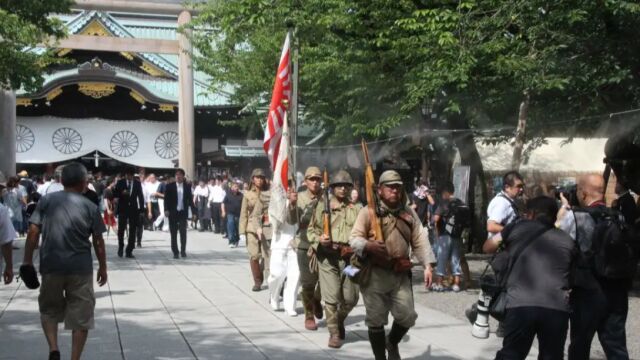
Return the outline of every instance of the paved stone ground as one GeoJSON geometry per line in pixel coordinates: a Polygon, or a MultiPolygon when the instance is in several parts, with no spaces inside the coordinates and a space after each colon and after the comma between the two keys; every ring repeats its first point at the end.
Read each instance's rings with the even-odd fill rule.
{"type": "MultiPolygon", "coordinates": [[[[273,312],[268,304],[268,291],[250,292],[251,280],[245,247],[230,249],[219,235],[189,231],[188,259],[172,260],[167,233],[145,232],[142,249],[135,250],[136,260],[116,258],[116,241],[112,235],[107,240],[109,283],[101,288],[96,287],[96,328],[90,332],[84,355],[84,359],[243,359],[371,359],[362,303],[356,307],[347,322],[347,340],[342,349],[333,350],[326,347],[328,335],[323,321],[318,332],[305,331],[302,316],[290,317],[281,312],[273,312]]],[[[433,296],[416,286],[418,322],[401,344],[403,359],[492,359],[501,342],[493,334],[489,340],[477,340],[470,335],[469,324],[458,316],[452,316],[428,306],[433,296]]],[[[22,283],[15,282],[8,286],[0,286],[0,359],[47,359],[48,349],[40,328],[37,301],[38,292],[26,289],[22,283]]],[[[68,358],[70,351],[70,332],[60,330],[60,344],[63,358],[68,358]]],[[[21,263],[22,249],[14,252],[16,268],[21,263]]],[[[23,249],[24,240],[16,243],[23,249]]],[[[536,356],[534,348],[529,357],[536,356]]]]}

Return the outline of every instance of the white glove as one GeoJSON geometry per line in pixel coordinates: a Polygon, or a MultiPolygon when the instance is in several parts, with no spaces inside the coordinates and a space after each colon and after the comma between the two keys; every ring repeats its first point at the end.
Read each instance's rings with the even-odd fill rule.
{"type": "Polygon", "coordinates": [[[241,234],[239,237],[240,241],[244,242],[246,245],[246,236],[245,234],[241,234]]]}

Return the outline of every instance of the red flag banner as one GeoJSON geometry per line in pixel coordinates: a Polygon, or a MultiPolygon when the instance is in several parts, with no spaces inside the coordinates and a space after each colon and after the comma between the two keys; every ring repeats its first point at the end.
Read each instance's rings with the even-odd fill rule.
{"type": "Polygon", "coordinates": [[[290,59],[290,35],[287,34],[282,51],[277,73],[276,76],[265,130],[263,147],[271,163],[272,170],[275,170],[280,150],[283,130],[283,125],[286,108],[285,102],[289,102],[291,98],[290,59]]]}

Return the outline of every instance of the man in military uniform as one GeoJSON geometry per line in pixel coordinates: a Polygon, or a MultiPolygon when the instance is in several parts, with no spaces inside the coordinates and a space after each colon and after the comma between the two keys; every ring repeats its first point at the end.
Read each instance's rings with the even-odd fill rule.
{"type": "Polygon", "coordinates": [[[270,194],[266,187],[266,183],[265,172],[261,169],[254,169],[252,173],[252,183],[249,190],[245,192],[242,202],[239,223],[239,229],[240,239],[245,241],[250,258],[250,265],[254,283],[251,291],[260,291],[264,280],[263,268],[268,271],[269,262],[269,244],[267,238],[270,237],[268,218],[263,216],[268,208],[268,203],[270,194]]]}
{"type": "Polygon", "coordinates": [[[305,328],[308,330],[317,330],[317,326],[315,318],[321,319],[323,316],[321,301],[320,288],[318,282],[318,273],[310,271],[309,262],[309,252],[310,246],[307,234],[307,230],[313,214],[318,203],[322,201],[322,190],[321,186],[322,176],[320,169],[316,167],[309,167],[305,172],[305,180],[306,190],[299,194],[292,192],[289,197],[289,209],[288,222],[291,224],[298,224],[298,229],[296,237],[298,265],[300,272],[300,281],[302,289],[302,300],[305,316],[305,328]]]}
{"type": "Polygon", "coordinates": [[[380,199],[380,211],[383,215],[379,219],[384,239],[376,239],[371,225],[369,208],[365,207],[359,213],[351,234],[350,244],[357,255],[367,260],[370,272],[368,280],[359,282],[366,310],[365,322],[369,329],[369,339],[376,360],[387,360],[387,351],[389,360],[400,360],[398,345],[401,339],[415,323],[417,316],[415,310],[412,290],[410,250],[424,267],[424,279],[427,286],[431,285],[432,275],[431,263],[435,263],[435,259],[419,218],[404,201],[404,192],[402,179],[397,172],[390,170],[381,174],[378,195],[380,199]],[[389,311],[393,315],[394,321],[389,335],[385,338],[384,326],[386,325],[389,311]]]}
{"type": "Polygon", "coordinates": [[[323,213],[325,209],[324,201],[317,204],[313,217],[308,229],[308,238],[311,245],[316,250],[319,272],[319,277],[322,299],[325,304],[326,323],[330,334],[328,346],[332,348],[340,348],[346,335],[344,322],[350,311],[356,306],[359,296],[358,286],[347,277],[343,272],[353,252],[349,245],[350,233],[358,213],[357,208],[350,202],[349,197],[353,182],[351,177],[346,171],[342,170],[333,175],[330,182],[333,195],[329,198],[330,212],[330,236],[323,234],[323,213]]]}

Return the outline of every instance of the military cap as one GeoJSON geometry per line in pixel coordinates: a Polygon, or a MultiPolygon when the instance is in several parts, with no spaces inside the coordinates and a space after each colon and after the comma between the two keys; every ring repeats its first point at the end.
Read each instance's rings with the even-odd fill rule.
{"type": "Polygon", "coordinates": [[[393,170],[387,170],[381,174],[379,181],[380,184],[389,185],[395,184],[402,185],[403,185],[403,182],[401,177],[399,173],[393,170]]]}
{"type": "Polygon", "coordinates": [[[322,177],[322,173],[318,167],[312,166],[310,167],[308,167],[305,172],[305,179],[311,178],[314,177],[322,177]]]}
{"type": "Polygon", "coordinates": [[[352,178],[348,172],[344,170],[341,170],[331,175],[330,182],[330,186],[332,186],[340,184],[346,184],[353,185],[353,181],[352,178]]]}
{"type": "Polygon", "coordinates": [[[260,168],[257,168],[252,171],[251,178],[256,177],[266,177],[264,170],[260,168]]]}

